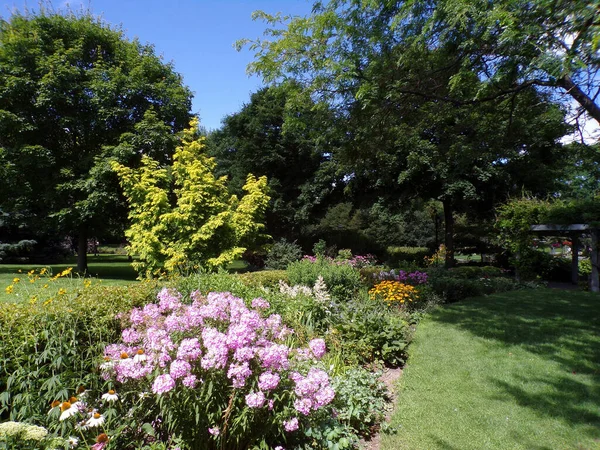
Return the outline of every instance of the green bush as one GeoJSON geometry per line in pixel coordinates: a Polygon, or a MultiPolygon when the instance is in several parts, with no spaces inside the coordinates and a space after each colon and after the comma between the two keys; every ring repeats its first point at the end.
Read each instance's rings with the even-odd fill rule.
{"type": "Polygon", "coordinates": [[[375,373],[358,366],[347,371],[341,376],[335,378],[332,383],[336,394],[333,406],[337,409],[337,420],[353,429],[359,435],[367,436],[372,432],[372,428],[385,419],[385,411],[388,398],[386,386],[379,379],[381,373],[375,373]]]}
{"type": "Polygon", "coordinates": [[[305,260],[295,262],[289,265],[287,271],[289,282],[293,285],[300,285],[313,286],[318,279],[319,275],[323,277],[324,281],[331,293],[336,299],[341,300],[350,299],[360,288],[362,283],[359,271],[351,266],[346,264],[340,264],[330,263],[320,258],[315,261],[305,260]]]}
{"type": "Polygon", "coordinates": [[[290,263],[297,261],[302,257],[302,249],[296,242],[289,242],[284,239],[282,239],[274,243],[268,254],[265,262],[267,269],[281,270],[285,270],[290,263]]]}
{"type": "Polygon", "coordinates": [[[463,266],[449,269],[449,273],[450,273],[452,277],[468,279],[478,278],[485,277],[499,277],[504,275],[502,269],[492,266],[463,266]]]}
{"type": "Polygon", "coordinates": [[[406,358],[406,348],[410,340],[411,330],[409,324],[410,315],[397,311],[393,311],[377,302],[373,302],[366,295],[354,297],[351,301],[339,305],[339,309],[335,315],[331,317],[331,330],[327,338],[328,346],[339,349],[339,353],[344,357],[347,364],[363,364],[375,361],[382,361],[389,365],[398,366],[404,363],[406,358]]]}
{"type": "Polygon", "coordinates": [[[157,290],[154,282],[136,284],[128,287],[104,286],[100,285],[87,288],[74,297],[63,296],[45,304],[27,302],[15,303],[4,303],[0,309],[0,392],[0,417],[18,421],[28,420],[40,424],[47,424],[49,405],[53,400],[67,400],[81,384],[89,390],[99,392],[104,382],[97,373],[98,359],[103,352],[105,345],[120,338],[121,323],[117,316],[137,305],[141,305],[153,300],[157,290]]]}
{"type": "Polygon", "coordinates": [[[431,291],[436,295],[443,299],[444,302],[450,303],[462,300],[466,298],[484,295],[488,295],[499,292],[504,292],[521,288],[523,286],[510,278],[496,277],[487,277],[468,279],[455,277],[446,275],[447,276],[432,276],[429,281],[431,291]]]}
{"type": "Polygon", "coordinates": [[[247,286],[258,287],[262,286],[270,288],[278,288],[279,282],[281,280],[287,283],[288,279],[287,274],[285,270],[263,270],[265,271],[249,272],[239,275],[239,279],[247,286]]]}
{"type": "Polygon", "coordinates": [[[431,251],[425,247],[388,247],[386,250],[386,264],[391,267],[397,267],[406,263],[410,263],[415,264],[419,267],[423,267],[426,265],[425,260],[426,257],[430,256],[431,251]]]}

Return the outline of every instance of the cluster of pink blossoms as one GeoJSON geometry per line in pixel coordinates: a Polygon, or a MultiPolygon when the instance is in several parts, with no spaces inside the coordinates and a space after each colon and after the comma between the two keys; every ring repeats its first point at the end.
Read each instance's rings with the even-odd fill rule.
{"type": "MultiPolygon", "coordinates": [[[[305,377],[294,369],[296,361],[318,360],[326,353],[324,339],[313,339],[307,348],[291,349],[282,342],[294,331],[282,324],[281,316],[274,314],[264,317],[260,314],[271,306],[262,298],[253,299],[249,309],[242,299],[227,293],[209,293],[205,298],[196,292],[192,293],[192,304],[184,304],[180,293],[164,288],[157,296],[159,303],[133,309],[129,316],[131,326],[122,332],[123,343],[108,345],[105,350],[105,362],[101,367],[106,379],[114,377],[118,382],[147,379],[154,373],[160,373],[151,380],[153,394],[165,394],[179,387],[192,389],[204,381],[202,376],[213,370],[223,371],[230,383],[230,388],[247,389],[245,397],[247,407],[273,409],[275,405],[274,389],[294,389],[296,397],[294,408],[304,416],[330,403],[336,394],[330,386],[327,373],[312,366],[305,377]],[[250,391],[250,384],[258,386],[258,390],[250,391]],[[258,383],[249,383],[252,376],[258,383]]],[[[298,418],[292,417],[283,424],[287,431],[298,429],[298,418]]],[[[212,427],[208,432],[214,436],[219,427],[212,427]]]]}

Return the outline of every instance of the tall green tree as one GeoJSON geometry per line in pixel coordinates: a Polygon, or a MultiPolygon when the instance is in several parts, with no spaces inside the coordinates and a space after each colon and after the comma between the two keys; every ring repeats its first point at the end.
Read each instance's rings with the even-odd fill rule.
{"type": "Polygon", "coordinates": [[[141,154],[150,151],[151,146],[139,141],[144,129],[154,131],[142,139],[162,143],[163,159],[173,153],[174,143],[168,144],[169,136],[183,129],[190,119],[191,93],[173,67],[156,55],[152,46],[127,40],[121,30],[112,28],[88,14],[50,14],[43,11],[37,15],[15,14],[0,23],[0,163],[3,179],[0,195],[0,209],[36,233],[57,236],[68,234],[78,236],[78,270],[86,270],[87,238],[92,234],[101,235],[108,226],[115,227],[113,217],[120,217],[117,176],[110,170],[109,161],[113,159],[132,164],[139,162],[141,154]]]}
{"type": "MultiPolygon", "coordinates": [[[[388,196],[413,195],[441,201],[444,207],[447,266],[453,262],[454,214],[487,199],[488,209],[510,191],[521,188],[530,172],[538,173],[528,181],[546,187],[557,152],[557,141],[566,131],[562,110],[551,104],[550,99],[530,86],[513,92],[511,96],[498,96],[494,102],[472,102],[486,84],[475,70],[464,70],[462,60],[467,58],[461,48],[462,33],[457,32],[452,42],[437,46],[414,38],[421,16],[401,20],[404,2],[331,1],[325,7],[318,1],[310,17],[290,19],[283,27],[266,30],[271,40],[249,44],[258,53],[249,70],[261,73],[268,82],[296,77],[312,97],[329,103],[337,112],[338,124],[346,142],[338,156],[347,165],[351,188],[362,195],[369,191],[382,192],[388,196]],[[452,97],[461,101],[444,101],[452,97]],[[544,170],[530,170],[539,166],[544,170]]],[[[280,23],[281,18],[258,14],[272,24],[280,23]]]]}
{"type": "Polygon", "coordinates": [[[332,134],[332,114],[327,108],[317,105],[301,93],[297,84],[287,83],[280,86],[263,88],[252,95],[249,103],[245,104],[240,111],[225,117],[222,128],[209,135],[208,145],[218,164],[218,173],[229,175],[231,192],[240,195],[248,173],[268,177],[271,199],[271,204],[266,217],[268,233],[277,238],[298,239],[302,228],[307,222],[311,214],[323,209],[327,200],[321,195],[319,208],[315,206],[316,197],[307,193],[319,185],[325,197],[333,197],[333,185],[336,180],[336,173],[325,167],[331,164],[331,149],[335,144],[335,138],[332,134]]]}

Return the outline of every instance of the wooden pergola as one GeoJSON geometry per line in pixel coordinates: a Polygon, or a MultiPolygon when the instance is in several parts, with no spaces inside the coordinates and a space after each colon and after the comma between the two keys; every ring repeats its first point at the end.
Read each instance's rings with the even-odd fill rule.
{"type": "Polygon", "coordinates": [[[578,269],[578,265],[579,261],[578,252],[580,244],[580,237],[583,235],[590,235],[592,240],[590,260],[592,268],[590,288],[592,292],[600,292],[599,272],[600,252],[600,228],[596,228],[586,224],[555,225],[549,224],[531,225],[531,231],[537,234],[545,236],[561,236],[568,237],[572,243],[571,281],[577,285],[579,276],[578,269]]]}

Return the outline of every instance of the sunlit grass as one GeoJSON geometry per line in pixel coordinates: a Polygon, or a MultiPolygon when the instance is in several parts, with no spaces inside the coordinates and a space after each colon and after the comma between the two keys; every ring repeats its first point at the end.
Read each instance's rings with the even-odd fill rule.
{"type": "Polygon", "coordinates": [[[437,310],[419,325],[401,385],[392,425],[398,428],[398,434],[384,437],[382,449],[434,450],[557,449],[600,449],[600,296],[590,293],[547,290],[532,290],[515,292],[474,299],[437,310]]]}

